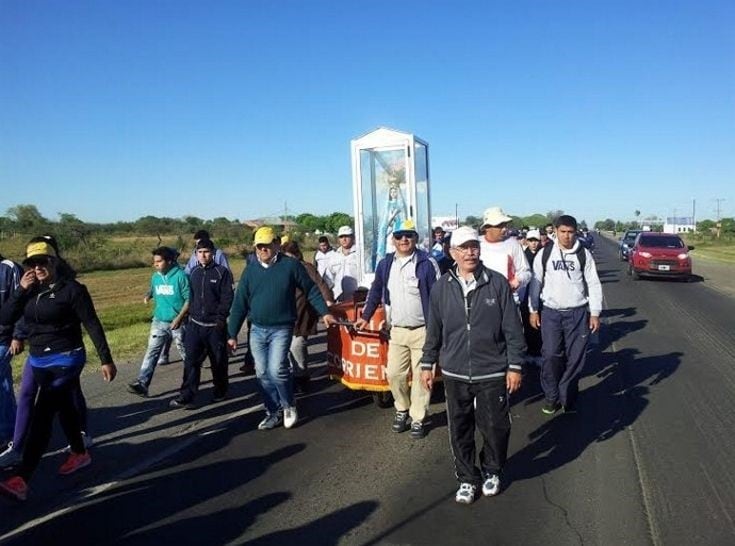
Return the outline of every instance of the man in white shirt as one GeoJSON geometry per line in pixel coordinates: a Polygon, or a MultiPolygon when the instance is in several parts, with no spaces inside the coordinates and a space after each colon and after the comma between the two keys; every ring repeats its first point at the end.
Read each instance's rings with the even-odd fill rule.
{"type": "Polygon", "coordinates": [[[354,243],[354,231],[352,227],[346,225],[339,228],[338,233],[339,248],[331,254],[324,275],[324,279],[332,290],[337,302],[349,301],[352,297],[358,286],[359,267],[357,249],[354,243]]]}
{"type": "Polygon", "coordinates": [[[508,281],[512,289],[515,302],[519,303],[518,291],[531,280],[531,271],[524,254],[523,248],[515,237],[506,238],[506,232],[512,218],[504,213],[500,207],[491,207],[485,211],[481,230],[484,234],[480,244],[480,258],[484,266],[503,275],[508,281]]]}
{"type": "Polygon", "coordinates": [[[328,266],[330,257],[335,252],[331,246],[328,237],[324,236],[320,236],[318,240],[318,246],[314,258],[314,264],[320,276],[323,277],[328,266]]]}

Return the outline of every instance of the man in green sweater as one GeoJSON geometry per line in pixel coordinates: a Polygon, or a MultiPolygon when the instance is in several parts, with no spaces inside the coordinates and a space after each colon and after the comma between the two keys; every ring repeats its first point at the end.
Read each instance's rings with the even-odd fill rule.
{"type": "Polygon", "coordinates": [[[309,302],[323,319],[325,326],[335,323],[318,288],[298,261],[279,252],[274,231],[269,227],[261,227],[255,234],[256,259],[249,263],[238,284],[228,323],[229,345],[233,352],[237,347],[237,336],[246,318],[251,320],[250,345],[255,362],[256,377],[264,397],[266,416],[258,426],[259,430],[270,430],[283,423],[286,428],[291,428],[298,418],[294,400],[293,383],[288,356],[296,315],[296,288],[301,288],[309,302]]]}
{"type": "MultiPolygon", "coordinates": [[[[173,250],[167,247],[160,247],[152,251],[154,272],[152,276],[150,293],[155,303],[147,350],[137,380],[128,385],[128,391],[146,397],[159,357],[167,342],[173,339],[183,360],[185,353],[183,339],[185,327],[184,322],[189,306],[190,288],[189,278],[178,264],[173,250]]],[[[148,295],[144,300],[148,303],[148,295]]]]}

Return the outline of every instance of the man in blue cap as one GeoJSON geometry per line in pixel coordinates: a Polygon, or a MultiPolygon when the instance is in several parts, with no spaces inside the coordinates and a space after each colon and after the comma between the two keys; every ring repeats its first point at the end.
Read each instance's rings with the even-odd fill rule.
{"type": "Polygon", "coordinates": [[[375,275],[362,316],[355,324],[356,329],[365,329],[380,303],[385,306],[387,322],[390,326],[390,339],[388,352],[387,377],[395,403],[396,412],[392,426],[393,432],[400,433],[411,428],[411,438],[420,439],[425,436],[424,422],[427,415],[431,392],[424,389],[418,379],[420,374],[420,360],[425,339],[429,304],[429,292],[440,275],[438,263],[426,252],[417,248],[418,233],[414,221],[409,218],[400,222],[392,235],[396,253],[389,253],[378,263],[375,275]],[[410,370],[414,379],[410,387],[407,382],[410,370]]]}

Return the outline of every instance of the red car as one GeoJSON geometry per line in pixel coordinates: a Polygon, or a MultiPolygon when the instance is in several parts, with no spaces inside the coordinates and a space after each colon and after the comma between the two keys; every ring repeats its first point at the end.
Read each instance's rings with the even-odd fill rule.
{"type": "Polygon", "coordinates": [[[690,279],[692,272],[692,263],[688,252],[694,247],[688,247],[678,235],[674,234],[647,232],[642,232],[637,237],[629,256],[628,274],[637,279],[641,276],[676,277],[686,280],[690,279]]]}

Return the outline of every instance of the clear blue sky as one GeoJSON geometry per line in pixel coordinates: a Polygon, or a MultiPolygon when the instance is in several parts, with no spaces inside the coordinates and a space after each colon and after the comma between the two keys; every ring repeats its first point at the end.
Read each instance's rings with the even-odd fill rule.
{"type": "Polygon", "coordinates": [[[715,199],[720,198],[723,217],[735,215],[735,1],[622,1],[388,2],[243,0],[238,2],[130,1],[0,1],[0,213],[15,204],[33,203],[49,219],[64,211],[88,221],[132,220],[145,215],[250,218],[280,212],[287,201],[291,213],[352,211],[349,140],[381,125],[415,133],[430,143],[433,214],[453,214],[457,202],[461,218],[496,204],[517,215],[561,209],[589,222],[604,218],[629,219],[637,208],[645,215],[687,215],[695,198],[698,218],[714,217],[715,199]]]}

